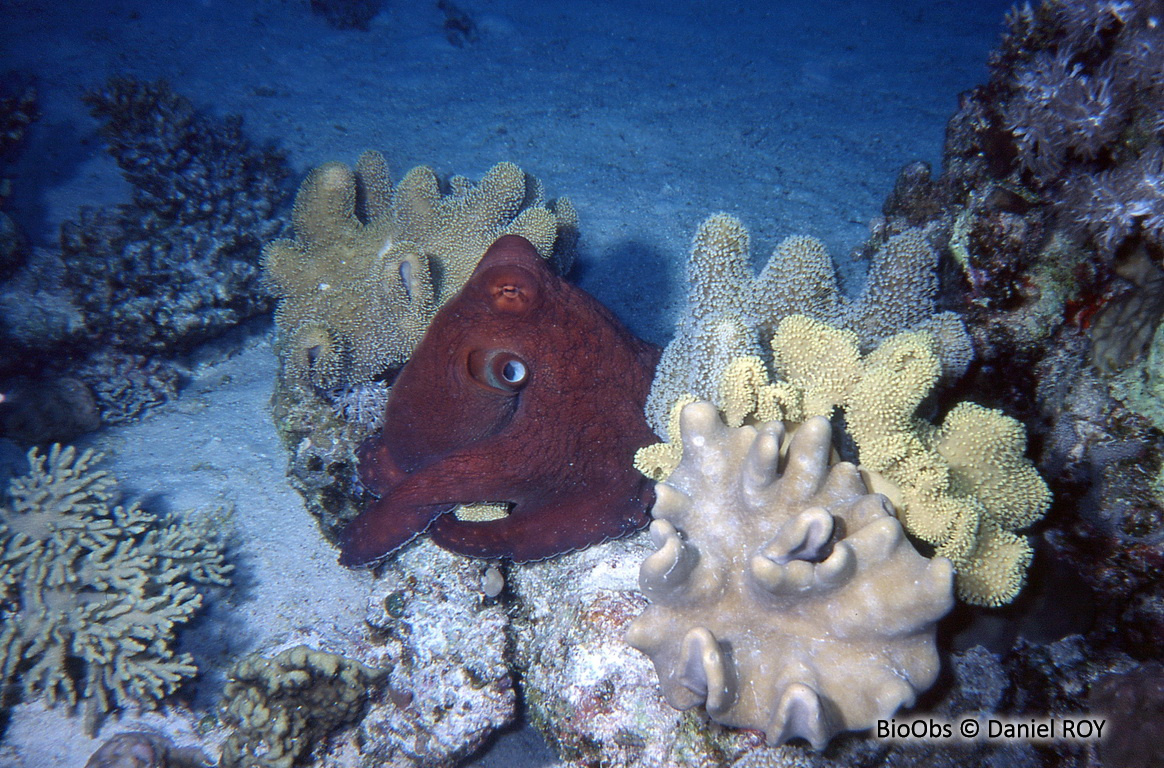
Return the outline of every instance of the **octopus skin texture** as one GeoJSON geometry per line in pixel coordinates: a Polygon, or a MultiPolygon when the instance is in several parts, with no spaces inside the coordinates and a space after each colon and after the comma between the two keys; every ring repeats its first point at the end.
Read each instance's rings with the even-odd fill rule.
{"type": "Polygon", "coordinates": [[[488,249],[463,289],[440,309],[422,340],[394,382],[386,408],[383,429],[360,449],[360,474],[364,485],[379,496],[340,533],[342,565],[372,564],[426,530],[445,549],[475,557],[535,561],[618,537],[645,526],[654,496],[652,483],[633,468],[634,451],[657,440],[644,418],[644,407],[659,349],[636,338],[598,301],[554,274],[527,239],[506,234],[488,249]],[[485,521],[459,520],[452,512],[459,504],[502,503],[509,509],[506,517],[485,521]]]}

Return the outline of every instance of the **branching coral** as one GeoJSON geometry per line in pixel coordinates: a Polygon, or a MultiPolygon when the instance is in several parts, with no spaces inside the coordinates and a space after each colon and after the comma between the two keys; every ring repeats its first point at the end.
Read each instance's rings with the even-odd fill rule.
{"type": "MultiPolygon", "coordinates": [[[[862,467],[876,474],[877,489],[891,495],[905,529],[955,563],[959,596],[973,604],[998,605],[1011,601],[1021,589],[1033,550],[1018,532],[1045,515],[1050,503],[1049,490],[1024,455],[1026,433],[1021,424],[999,412],[970,403],[956,405],[938,428],[917,417],[916,410],[940,379],[941,367],[932,335],[922,330],[897,334],[863,357],[855,333],[795,314],[782,321],[772,341],[775,382],[759,358],[740,358],[729,365],[716,401],[734,427],[749,419],[799,422],[817,416],[831,416],[838,407],[844,411],[847,430],[857,446],[862,467]]],[[[651,477],[666,477],[678,458],[674,434],[670,450],[655,447],[637,456],[637,466],[651,477]]]]}
{"type": "MultiPolygon", "coordinates": [[[[60,250],[34,249],[10,280],[0,283],[0,377],[19,373],[47,387],[62,377],[78,378],[94,388],[102,422],[111,424],[134,415],[144,402],[156,401],[168,387],[154,385],[179,376],[174,358],[270,309],[274,300],[261,284],[259,257],[263,243],[283,233],[282,208],[290,202],[290,169],[281,153],[249,142],[237,117],[217,118],[203,113],[163,82],[147,83],[117,77],[84,97],[101,126],[101,135],[131,189],[132,200],[122,205],[82,209],[78,218],[61,225],[60,250]]],[[[44,444],[60,438],[41,434],[32,441],[44,444]]]]}
{"type": "Polygon", "coordinates": [[[1089,232],[1099,247],[1106,253],[1114,253],[1119,246],[1138,233],[1150,242],[1164,246],[1164,146],[1156,146],[1128,162],[1101,172],[1083,175],[1074,180],[1065,198],[1071,223],[1089,232]]]}
{"type": "Polygon", "coordinates": [[[629,626],[627,641],[653,658],[667,702],[682,710],[703,704],[712,719],[730,726],[764,730],[770,745],[801,737],[820,750],[838,731],[863,729],[909,705],[937,678],[939,663],[934,640],[934,625],[952,607],[952,565],[944,559],[927,560],[912,549],[884,496],[869,494],[855,466],[845,463],[830,466],[831,432],[827,419],[815,417],[798,427],[783,455],[784,428],[778,421],[756,427],[728,428],[710,403],[694,403],[681,412],[684,458],[666,484],[659,484],[650,535],[658,550],[641,564],[640,586],[652,604],[629,626]]]}
{"type": "Polygon", "coordinates": [[[240,660],[229,673],[222,706],[223,720],[235,729],[224,745],[220,765],[224,768],[291,768],[302,760],[330,731],[359,719],[376,684],[383,679],[385,673],[352,659],[303,646],[294,646],[269,659],[255,654],[240,660]]]}
{"type": "Polygon", "coordinates": [[[532,242],[544,258],[553,258],[561,269],[566,267],[576,230],[576,216],[568,201],[560,199],[552,209],[546,205],[540,185],[511,163],[499,163],[476,185],[459,176],[451,180],[449,194],[442,194],[435,174],[426,167],[415,168],[393,187],[382,156],[372,151],[361,156],[354,171],[341,163],[328,163],[309,174],[298,192],[294,213],[295,239],[273,241],[264,251],[264,274],[280,299],[276,317],[286,372],[292,378],[324,389],[366,382],[402,364],[410,355],[438,307],[459,290],[488,246],[504,233],[520,234],[532,242]]]}
{"type": "Polygon", "coordinates": [[[869,349],[894,332],[920,327],[931,327],[942,342],[941,353],[946,372],[953,376],[965,369],[973,355],[969,340],[956,315],[936,312],[937,279],[935,271],[937,255],[921,229],[909,229],[890,238],[874,253],[866,286],[854,301],[840,294],[830,257],[821,242],[811,237],[797,236],[784,239],[758,276],[751,272],[748,233],[737,219],[722,213],[705,219],[696,233],[687,269],[688,307],[659,364],[647,408],[648,419],[658,434],[663,434],[672,404],[683,395],[715,400],[715,389],[733,358],[765,355],[760,338],[768,338],[785,316],[797,313],[857,331],[863,349],[869,349]]]}
{"type": "Polygon", "coordinates": [[[84,312],[86,338],[99,338],[102,345],[137,351],[181,350],[227,331],[237,323],[270,309],[270,295],[261,289],[258,259],[262,243],[281,234],[280,209],[290,197],[286,184],[291,172],[282,155],[270,148],[254,147],[243,134],[239,117],[216,120],[201,113],[163,82],[147,83],[117,77],[102,88],[89,92],[85,99],[102,123],[109,151],[133,187],[133,203],[109,209],[84,209],[80,219],[62,226],[61,240],[64,277],[71,300],[84,312]]]}
{"type": "Polygon", "coordinates": [[[202,603],[201,585],[229,585],[223,543],[210,518],[166,524],[135,504],[115,507],[119,494],[110,473],[92,469],[101,456],[55,445],[46,457],[34,449],[29,454],[31,473],[11,481],[8,506],[0,507],[0,678],[6,684],[18,678],[25,696],[44,696],[50,704],[83,702],[88,727],[94,728],[100,715],[116,707],[152,706],[197,672],[190,656],[172,649],[176,629],[190,620],[202,603]]]}
{"type": "Polygon", "coordinates": [[[1034,9],[1028,7],[1012,14],[1003,47],[993,58],[992,100],[998,103],[999,123],[1013,138],[1017,165],[1029,173],[1032,186],[1057,206],[1065,221],[1086,231],[1104,252],[1110,254],[1135,235],[1164,247],[1164,201],[1160,189],[1160,154],[1164,145],[1164,121],[1159,117],[1164,103],[1164,80],[1158,63],[1164,53],[1164,3],[1154,0],[1115,3],[1108,0],[1047,0],[1034,9]]]}

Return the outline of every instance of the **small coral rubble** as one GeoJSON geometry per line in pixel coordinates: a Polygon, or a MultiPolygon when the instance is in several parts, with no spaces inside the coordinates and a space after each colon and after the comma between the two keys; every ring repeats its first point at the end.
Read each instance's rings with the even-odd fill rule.
{"type": "Polygon", "coordinates": [[[34,449],[28,454],[32,472],[11,482],[8,504],[0,509],[0,678],[6,684],[19,679],[25,697],[44,696],[51,705],[61,701],[71,706],[83,702],[88,728],[94,729],[99,718],[110,709],[154,705],[197,672],[190,655],[172,650],[176,629],[190,620],[202,604],[201,586],[230,584],[222,540],[209,517],[165,524],[135,504],[115,506],[119,495],[112,475],[93,468],[101,456],[55,445],[46,457],[34,449]]]}
{"type": "Polygon", "coordinates": [[[666,484],[659,485],[650,534],[658,550],[643,562],[639,584],[652,604],[631,625],[626,639],[653,659],[667,700],[680,710],[703,704],[711,718],[728,725],[763,730],[772,745],[801,737],[820,750],[839,731],[864,729],[913,702],[937,677],[939,663],[934,637],[935,623],[952,608],[952,566],[944,557],[929,561],[912,549],[884,496],[869,494],[855,466],[845,463],[830,466],[831,430],[825,418],[814,418],[799,426],[782,457],[783,425],[772,421],[760,427],[727,428],[711,403],[695,403],[682,411],[684,459],[666,484]]]}

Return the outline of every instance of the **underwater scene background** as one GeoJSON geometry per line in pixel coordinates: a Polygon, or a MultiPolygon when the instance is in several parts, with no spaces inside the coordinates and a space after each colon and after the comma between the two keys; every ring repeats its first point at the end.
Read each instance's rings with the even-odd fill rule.
{"type": "Polygon", "coordinates": [[[295,766],[1106,766],[1164,766],[1164,370],[1164,4],[1155,0],[798,3],[222,0],[181,3],[0,1],[0,766],[291,768],[295,766]]]}

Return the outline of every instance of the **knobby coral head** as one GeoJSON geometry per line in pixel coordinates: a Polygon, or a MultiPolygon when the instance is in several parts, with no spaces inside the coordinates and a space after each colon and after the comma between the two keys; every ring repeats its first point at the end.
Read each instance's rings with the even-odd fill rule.
{"type": "Polygon", "coordinates": [[[634,451],[656,440],[642,413],[659,351],[633,336],[607,308],[554,274],[527,239],[506,234],[489,248],[463,289],[442,308],[392,387],[381,432],[361,449],[361,478],[379,497],[341,533],[342,563],[355,566],[377,560],[428,529],[440,546],[469,556],[538,560],[625,534],[644,526],[653,496],[650,482],[633,468],[634,451]],[[458,506],[492,503],[503,516],[488,520],[469,520],[450,513],[458,506]]]}
{"type": "Polygon", "coordinates": [[[830,422],[820,415],[804,421],[789,438],[782,421],[732,428],[723,423],[715,406],[706,401],[685,405],[680,417],[684,456],[666,483],[659,483],[650,532],[657,550],[641,564],[639,583],[650,604],[628,627],[626,641],[652,658],[666,701],[679,710],[702,706],[710,718],[727,726],[763,730],[770,745],[801,738],[820,750],[839,731],[864,729],[912,704],[937,678],[940,663],[935,642],[935,624],[952,606],[953,565],[946,558],[927,559],[913,549],[885,496],[870,493],[856,465],[831,462],[832,440],[830,422]]]}

